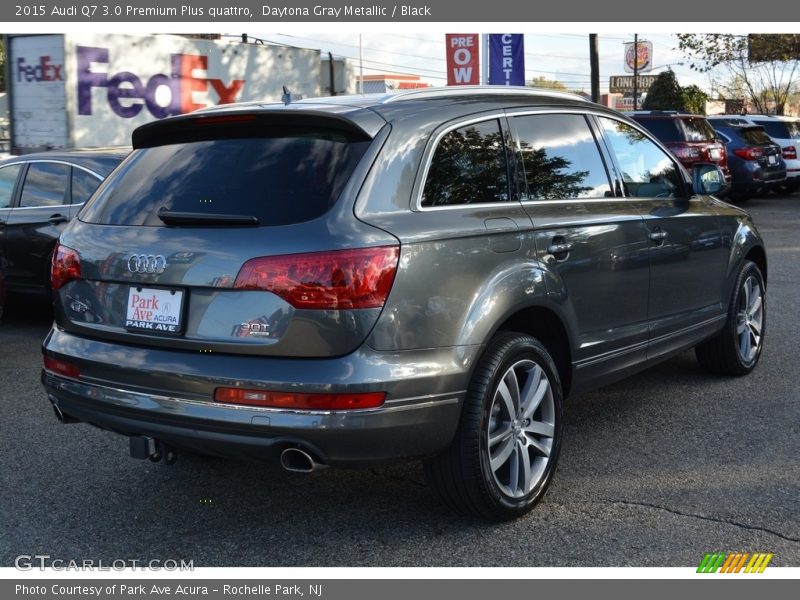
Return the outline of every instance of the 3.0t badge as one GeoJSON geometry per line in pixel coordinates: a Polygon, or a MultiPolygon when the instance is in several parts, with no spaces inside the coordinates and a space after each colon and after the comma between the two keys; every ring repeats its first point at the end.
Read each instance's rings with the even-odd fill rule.
{"type": "Polygon", "coordinates": [[[127,268],[129,272],[143,274],[158,274],[163,273],[167,265],[166,259],[163,255],[141,254],[132,254],[127,262],[127,268]]]}

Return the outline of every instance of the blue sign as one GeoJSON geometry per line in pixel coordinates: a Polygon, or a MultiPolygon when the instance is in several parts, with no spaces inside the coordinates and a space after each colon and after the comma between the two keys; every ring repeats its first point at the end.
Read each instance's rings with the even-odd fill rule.
{"type": "Polygon", "coordinates": [[[489,85],[508,85],[525,86],[524,49],[523,34],[489,34],[489,85]]]}

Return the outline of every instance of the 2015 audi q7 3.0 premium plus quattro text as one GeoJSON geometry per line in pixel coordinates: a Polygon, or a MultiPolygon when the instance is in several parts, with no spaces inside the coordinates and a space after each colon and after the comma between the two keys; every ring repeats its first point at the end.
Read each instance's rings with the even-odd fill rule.
{"type": "Polygon", "coordinates": [[[430,485],[456,510],[497,520],[523,515],[540,499],[553,475],[561,443],[563,399],[620,378],[694,346],[701,365],[718,374],[743,375],[755,368],[763,346],[767,269],[764,245],[748,214],[713,197],[725,181],[717,165],[700,164],[690,174],[640,126],[617,113],[566,94],[509,88],[453,88],[382,96],[335,97],[284,104],[229,105],[147,124],[133,132],[133,152],[101,187],[62,236],[53,261],[56,319],[44,345],[43,382],[59,419],[81,421],[129,436],[133,457],[173,460],[176,451],[278,459],[290,471],[357,466],[402,458],[423,458],[430,485]]]}

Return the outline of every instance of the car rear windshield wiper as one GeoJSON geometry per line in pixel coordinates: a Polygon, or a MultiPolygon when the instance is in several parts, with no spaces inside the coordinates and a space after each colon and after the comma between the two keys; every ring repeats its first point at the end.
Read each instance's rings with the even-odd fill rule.
{"type": "Polygon", "coordinates": [[[172,211],[164,209],[158,211],[157,215],[161,221],[168,225],[211,225],[234,226],[256,226],[260,223],[257,217],[249,215],[202,213],[172,211]]]}

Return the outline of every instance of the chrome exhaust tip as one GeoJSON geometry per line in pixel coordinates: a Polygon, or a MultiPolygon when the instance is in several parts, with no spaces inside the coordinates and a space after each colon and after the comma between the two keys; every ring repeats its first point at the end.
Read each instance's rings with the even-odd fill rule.
{"type": "Polygon", "coordinates": [[[280,465],[287,471],[297,473],[310,473],[327,468],[327,465],[319,463],[307,452],[298,448],[287,448],[280,454],[280,465]]]}

